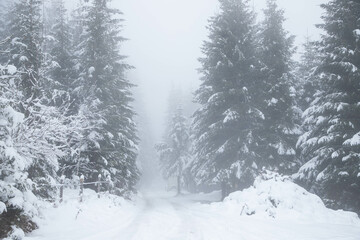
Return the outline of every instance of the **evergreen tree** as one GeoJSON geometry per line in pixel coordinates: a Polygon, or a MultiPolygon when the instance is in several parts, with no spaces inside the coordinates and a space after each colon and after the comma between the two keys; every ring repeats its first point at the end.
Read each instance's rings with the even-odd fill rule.
{"type": "Polygon", "coordinates": [[[44,86],[46,82],[46,78],[42,64],[44,58],[41,49],[41,28],[40,1],[24,0],[16,4],[11,13],[10,30],[11,38],[8,45],[8,52],[9,64],[14,67],[17,71],[13,78],[17,98],[16,105],[11,105],[14,110],[23,114],[24,119],[17,134],[21,134],[15,139],[26,146],[20,152],[24,152],[21,156],[31,158],[28,170],[27,168],[28,178],[40,186],[32,190],[38,196],[45,197],[49,197],[53,194],[55,189],[47,185],[51,182],[55,182],[56,178],[56,172],[58,168],[58,157],[65,155],[62,148],[66,143],[66,134],[71,130],[65,127],[64,123],[65,119],[61,110],[53,106],[46,105],[47,98],[43,93],[47,91],[44,86]]]}
{"type": "MultiPolygon", "coordinates": [[[[7,28],[6,30],[7,23],[6,19],[9,5],[9,1],[8,0],[4,0],[0,2],[0,42],[2,42],[8,37],[6,33],[7,28]]],[[[4,44],[1,44],[0,46],[3,47],[4,47],[4,44]]],[[[3,53],[2,54],[3,56],[3,53]]]]}
{"type": "Polygon", "coordinates": [[[63,123],[62,114],[54,107],[43,105],[43,85],[44,79],[41,61],[42,61],[40,29],[40,1],[25,0],[16,3],[12,12],[9,24],[10,41],[6,41],[5,54],[9,62],[1,67],[0,100],[0,163],[1,167],[0,178],[0,200],[8,209],[7,214],[8,221],[0,223],[5,232],[10,232],[12,225],[21,227],[26,232],[33,230],[36,226],[30,220],[38,214],[37,198],[49,198],[53,196],[55,188],[50,185],[56,183],[56,172],[58,168],[58,159],[64,155],[63,147],[66,143],[65,133],[67,129],[63,123]]]}
{"type": "Polygon", "coordinates": [[[166,137],[165,136],[166,143],[158,144],[156,148],[159,154],[160,159],[160,163],[162,170],[164,178],[168,179],[172,177],[177,177],[177,190],[179,195],[181,192],[181,182],[185,181],[183,173],[185,167],[188,163],[190,158],[189,149],[190,145],[188,128],[186,120],[182,113],[182,109],[178,107],[177,111],[174,115],[170,125],[170,129],[166,137]]]}
{"type": "MultiPolygon", "coordinates": [[[[21,75],[21,83],[24,96],[28,102],[38,97],[40,93],[38,86],[39,77],[41,62],[41,29],[42,27],[40,9],[41,1],[37,0],[22,0],[18,3],[16,3],[14,8],[10,15],[11,16],[11,20],[9,24],[9,30],[12,36],[11,40],[11,44],[9,47],[10,57],[10,63],[17,67],[21,75]]],[[[23,111],[26,111],[23,105],[23,111]]]]}
{"type": "Polygon", "coordinates": [[[170,142],[171,140],[169,132],[170,132],[173,126],[172,124],[174,115],[176,115],[178,110],[179,106],[183,106],[184,101],[182,89],[177,87],[172,86],[172,87],[168,96],[167,103],[168,107],[167,105],[165,124],[164,136],[162,137],[165,143],[166,142],[170,142]]]}
{"type": "Polygon", "coordinates": [[[2,62],[5,66],[8,60],[6,52],[6,43],[9,41],[10,37],[8,33],[8,25],[7,20],[9,8],[9,4],[10,5],[8,0],[4,0],[0,2],[0,65],[2,62]]]}
{"type": "Polygon", "coordinates": [[[291,59],[293,51],[293,36],[289,36],[282,26],[285,19],[283,10],[279,10],[275,0],[267,0],[267,7],[264,11],[265,18],[262,23],[259,36],[260,42],[259,54],[262,65],[261,72],[262,76],[261,79],[262,83],[258,85],[259,90],[258,100],[259,107],[265,115],[263,123],[262,130],[258,133],[262,139],[262,144],[260,144],[257,152],[261,155],[264,162],[262,165],[278,172],[285,173],[295,172],[299,167],[296,158],[296,140],[301,132],[298,122],[301,113],[295,106],[295,90],[293,86],[293,81],[294,77],[291,73],[292,64],[291,59]]]}
{"type": "Polygon", "coordinates": [[[74,131],[68,131],[67,140],[67,152],[66,156],[59,160],[60,167],[59,174],[64,174],[69,178],[74,177],[79,175],[79,164],[76,154],[80,152],[80,148],[84,142],[83,137],[84,129],[90,127],[87,121],[87,117],[82,114],[84,113],[79,111],[80,98],[78,93],[79,85],[76,81],[77,76],[76,63],[77,62],[74,53],[74,47],[72,43],[72,29],[66,19],[66,11],[63,0],[52,0],[51,6],[47,7],[46,18],[46,27],[47,37],[44,49],[47,51],[44,60],[44,66],[46,78],[44,79],[46,82],[44,92],[46,96],[45,101],[46,105],[55,107],[61,111],[65,116],[65,121],[68,129],[73,129],[74,131]]]}
{"type": "Polygon", "coordinates": [[[360,80],[360,5],[359,1],[349,0],[333,0],[321,6],[327,11],[323,17],[325,22],[320,26],[326,33],[322,36],[321,45],[321,63],[317,71],[322,90],[316,94],[316,98],[304,113],[306,123],[312,127],[300,138],[298,143],[302,151],[302,157],[308,161],[300,170],[297,177],[298,181],[321,196],[329,206],[343,208],[360,212],[360,204],[358,200],[360,196],[360,171],[359,167],[360,151],[360,127],[359,122],[360,80]]]}
{"type": "Polygon", "coordinates": [[[312,42],[308,36],[304,45],[303,44],[304,51],[301,56],[301,60],[297,67],[296,72],[298,83],[296,87],[299,91],[298,96],[298,103],[300,108],[304,111],[309,107],[311,102],[315,99],[315,93],[321,89],[320,84],[316,75],[316,70],[320,63],[320,53],[318,49],[318,45],[317,42],[312,42]]]}
{"type": "Polygon", "coordinates": [[[32,186],[33,182],[29,179],[27,170],[32,162],[28,157],[30,153],[28,147],[20,147],[24,142],[22,136],[26,134],[21,125],[24,119],[23,114],[16,110],[16,105],[21,95],[16,86],[17,75],[15,66],[11,65],[0,65],[0,167],[0,223],[1,227],[0,232],[0,238],[5,239],[14,226],[19,225],[19,218],[27,225],[29,231],[33,230],[36,226],[29,220],[32,216],[37,214],[36,204],[33,200],[29,199],[26,205],[22,204],[27,200],[26,198],[30,196],[36,199],[32,191],[32,186]],[[25,151],[27,155],[22,155],[25,151]]]}
{"type": "Polygon", "coordinates": [[[84,134],[86,138],[86,142],[83,146],[81,155],[82,161],[87,163],[90,167],[90,171],[86,173],[89,179],[96,179],[99,173],[105,176],[110,176],[114,183],[117,194],[125,194],[133,192],[139,175],[136,165],[136,149],[137,139],[135,125],[133,121],[134,112],[130,104],[133,100],[130,90],[133,86],[125,77],[125,71],[131,67],[123,62],[124,56],[120,55],[118,46],[125,39],[119,36],[121,20],[114,18],[114,16],[121,13],[117,10],[108,7],[110,0],[95,0],[86,8],[85,33],[86,39],[80,60],[80,67],[81,73],[79,81],[82,87],[81,91],[82,97],[80,109],[88,117],[89,127],[84,134]]]}
{"type": "Polygon", "coordinates": [[[263,114],[256,106],[257,90],[259,82],[258,75],[258,63],[255,52],[255,28],[254,24],[255,18],[254,14],[249,8],[247,0],[220,0],[220,13],[210,19],[209,29],[210,33],[208,41],[204,42],[202,50],[204,55],[200,60],[202,67],[200,71],[203,75],[201,85],[196,94],[196,100],[202,107],[194,113],[194,133],[195,145],[194,152],[195,158],[191,165],[191,170],[197,180],[197,184],[216,185],[220,182],[224,182],[224,185],[232,179],[234,189],[241,189],[251,185],[258,171],[259,155],[255,152],[256,146],[260,140],[258,135],[254,134],[259,128],[264,118],[263,114]]]}
{"type": "Polygon", "coordinates": [[[66,9],[62,0],[57,0],[53,2],[51,10],[49,10],[52,14],[52,18],[54,23],[49,29],[49,34],[53,40],[52,45],[48,47],[50,61],[49,68],[49,76],[51,88],[56,90],[52,97],[52,104],[59,107],[68,105],[71,98],[71,90],[75,87],[73,82],[75,78],[74,63],[74,57],[72,53],[71,37],[70,28],[66,20],[66,9]]]}

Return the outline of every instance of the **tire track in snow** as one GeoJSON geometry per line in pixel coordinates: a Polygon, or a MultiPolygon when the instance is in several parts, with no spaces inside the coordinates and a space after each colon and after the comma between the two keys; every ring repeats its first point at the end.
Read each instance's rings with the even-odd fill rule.
{"type": "Polygon", "coordinates": [[[158,198],[145,198],[146,203],[144,209],[128,226],[124,228],[119,231],[119,236],[121,239],[132,240],[150,240],[154,239],[159,240],[185,240],[181,238],[177,238],[181,229],[181,219],[176,211],[170,203],[166,199],[158,198]]]}

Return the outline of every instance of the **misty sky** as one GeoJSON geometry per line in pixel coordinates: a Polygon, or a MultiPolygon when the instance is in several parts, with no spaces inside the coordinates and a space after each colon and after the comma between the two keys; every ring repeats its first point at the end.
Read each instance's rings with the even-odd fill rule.
{"type": "MultiPolygon", "coordinates": [[[[194,91],[199,83],[199,76],[196,69],[200,66],[197,60],[201,55],[200,47],[207,36],[206,26],[208,18],[218,11],[218,0],[113,0],[113,4],[124,13],[125,23],[123,35],[130,39],[123,46],[123,52],[129,56],[128,62],[137,68],[129,74],[130,78],[138,84],[141,100],[145,105],[150,125],[157,141],[161,136],[165,117],[164,113],[166,109],[168,96],[171,87],[180,87],[185,91],[194,91]]],[[[315,40],[319,35],[319,30],[315,28],[314,24],[321,23],[321,4],[328,0],[278,0],[279,6],[285,9],[285,15],[287,19],[285,27],[289,30],[291,34],[296,35],[296,44],[300,45],[304,42],[304,38],[307,34],[315,40]]],[[[265,6],[266,0],[252,0],[251,3],[259,13],[261,19],[261,11],[265,6]]],[[[68,0],[70,4],[74,0],[68,0]]]]}

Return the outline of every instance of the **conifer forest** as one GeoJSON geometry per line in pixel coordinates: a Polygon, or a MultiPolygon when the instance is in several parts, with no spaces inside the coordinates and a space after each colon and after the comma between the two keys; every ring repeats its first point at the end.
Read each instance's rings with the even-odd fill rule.
{"type": "Polygon", "coordinates": [[[305,12],[295,8],[295,0],[229,0],[189,1],[133,0],[0,0],[0,239],[13,240],[99,239],[152,240],[230,240],[333,239],[360,240],[360,0],[304,0],[305,12]],[[312,16],[317,17],[305,36],[293,33],[312,16]],[[186,71],[194,71],[193,77],[186,75],[186,71]],[[305,18],[297,19],[296,10],[305,18]],[[180,16],[176,23],[171,17],[180,16]],[[182,60],[186,54],[191,61],[182,60]]]}

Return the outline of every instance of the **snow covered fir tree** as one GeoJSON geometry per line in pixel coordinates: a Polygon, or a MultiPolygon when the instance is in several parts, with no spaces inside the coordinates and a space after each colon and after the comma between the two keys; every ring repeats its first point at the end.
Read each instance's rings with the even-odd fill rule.
{"type": "Polygon", "coordinates": [[[164,142],[156,145],[156,149],[158,153],[160,161],[160,166],[162,170],[164,178],[168,180],[172,179],[176,179],[177,194],[181,194],[181,188],[185,185],[189,185],[189,181],[188,177],[185,173],[186,166],[189,162],[190,158],[190,136],[188,124],[186,117],[182,114],[183,110],[179,105],[177,108],[172,111],[173,115],[171,120],[168,124],[168,131],[164,137],[164,142]]]}
{"type": "Polygon", "coordinates": [[[332,1],[321,6],[326,10],[322,27],[326,33],[320,42],[307,42],[301,64],[294,64],[292,58],[293,51],[293,39],[284,29],[283,24],[285,20],[283,11],[277,7],[276,1],[269,0],[264,11],[264,19],[260,24],[256,24],[248,1],[220,0],[220,13],[210,19],[209,32],[209,40],[205,42],[202,49],[204,57],[200,59],[201,65],[202,83],[196,94],[196,100],[202,106],[194,115],[194,158],[189,165],[200,189],[223,186],[224,198],[229,192],[252,185],[254,178],[264,170],[270,170],[284,174],[295,174],[297,181],[322,197],[328,205],[335,208],[339,207],[359,212],[357,200],[359,191],[359,172],[357,146],[358,131],[356,122],[358,111],[357,107],[358,85],[358,28],[359,4],[355,1],[332,1]],[[301,127],[302,114],[304,123],[301,127]]]}
{"type": "Polygon", "coordinates": [[[260,140],[257,132],[264,118],[263,114],[256,104],[257,85],[259,78],[259,62],[256,58],[255,31],[255,16],[246,1],[228,0],[221,0],[220,13],[210,19],[209,30],[209,40],[204,43],[202,48],[204,56],[200,61],[202,65],[201,72],[203,76],[201,86],[196,93],[196,101],[203,106],[194,113],[195,155],[195,159],[192,163],[191,170],[195,177],[198,185],[214,185],[220,182],[227,184],[233,180],[233,189],[243,189],[251,185],[260,167],[260,155],[254,151],[256,145],[260,140]]]}
{"type": "Polygon", "coordinates": [[[124,62],[124,57],[119,52],[117,46],[125,39],[119,35],[121,19],[112,17],[122,13],[117,10],[109,8],[109,1],[99,0],[92,2],[91,6],[85,6],[86,12],[84,25],[85,31],[82,44],[83,48],[79,57],[79,84],[81,89],[80,98],[80,110],[88,117],[89,126],[83,133],[86,140],[81,147],[80,154],[81,167],[88,179],[96,180],[99,173],[104,177],[110,176],[119,195],[129,191],[133,192],[139,174],[135,164],[137,139],[134,120],[133,122],[134,112],[131,107],[132,97],[130,90],[133,85],[125,78],[125,71],[131,67],[124,62]]]}
{"type": "Polygon", "coordinates": [[[302,158],[308,161],[301,168],[297,176],[298,181],[322,197],[328,205],[335,208],[339,207],[359,212],[360,204],[358,200],[360,196],[360,152],[359,117],[360,111],[359,107],[360,97],[360,23],[359,19],[360,13],[360,2],[356,1],[333,0],[321,6],[327,11],[323,18],[325,23],[320,26],[325,32],[320,43],[321,61],[316,71],[316,75],[321,86],[309,108],[304,113],[304,123],[310,129],[302,135],[298,142],[301,152],[302,158]]]}
{"type": "Polygon", "coordinates": [[[301,132],[299,124],[299,119],[302,112],[296,107],[295,98],[294,78],[291,73],[292,63],[291,59],[293,51],[293,37],[288,35],[283,26],[285,20],[283,10],[280,10],[274,0],[268,0],[266,9],[264,11],[265,19],[261,22],[259,37],[259,59],[261,64],[260,79],[263,85],[262,93],[257,96],[259,107],[264,115],[264,119],[259,134],[262,142],[258,145],[258,151],[263,161],[262,166],[280,173],[287,174],[294,173],[301,164],[297,161],[295,147],[298,136],[301,132]]]}

